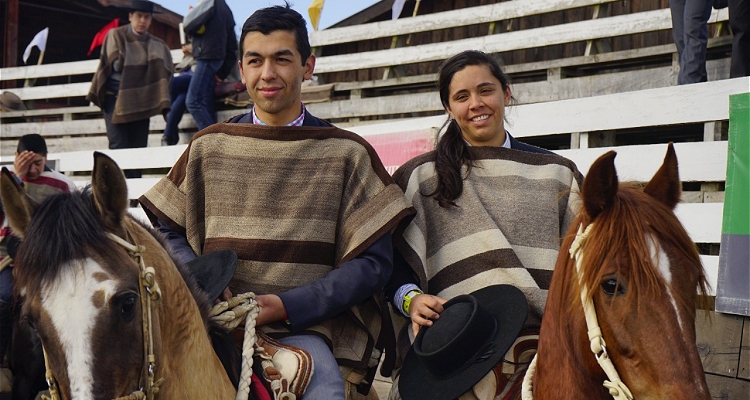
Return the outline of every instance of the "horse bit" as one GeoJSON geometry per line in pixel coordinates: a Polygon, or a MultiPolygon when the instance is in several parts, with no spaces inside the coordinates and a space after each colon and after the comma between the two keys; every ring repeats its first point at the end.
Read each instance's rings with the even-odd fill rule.
{"type": "MultiPolygon", "coordinates": [[[[583,257],[583,244],[595,223],[590,223],[584,231],[583,224],[579,225],[577,234],[569,250],[570,255],[575,261],[576,270],[581,288],[581,299],[588,331],[587,332],[590,343],[590,348],[600,366],[608,377],[602,385],[608,389],[610,395],[616,400],[633,400],[634,398],[630,390],[621,379],[614,365],[608,355],[605,342],[598,321],[593,301],[588,296],[588,289],[583,281],[582,263],[583,257]]],[[[533,400],[532,385],[532,379],[536,366],[536,355],[528,368],[522,384],[522,400],[533,400]]]]}
{"type": "MultiPolygon", "coordinates": [[[[161,298],[161,291],[155,279],[155,271],[153,267],[146,267],[143,256],[146,249],[145,245],[134,245],[109,232],[107,234],[110,239],[128,251],[129,255],[136,260],[140,267],[139,286],[142,314],[142,328],[144,336],[144,358],[146,362],[145,368],[147,369],[145,391],[143,387],[127,396],[121,397],[113,400],[152,400],[159,391],[159,386],[163,383],[164,378],[155,381],[155,371],[156,363],[153,343],[152,305],[161,298]]],[[[49,364],[47,353],[43,346],[45,366],[46,370],[45,375],[49,387],[50,397],[42,396],[47,400],[61,400],[57,383],[49,364]]]]}

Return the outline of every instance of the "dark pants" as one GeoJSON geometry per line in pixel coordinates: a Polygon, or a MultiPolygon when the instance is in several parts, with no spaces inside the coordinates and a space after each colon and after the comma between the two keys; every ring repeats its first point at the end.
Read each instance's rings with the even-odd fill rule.
{"type": "Polygon", "coordinates": [[[669,0],[673,25],[672,30],[673,38],[677,48],[680,69],[678,77],[678,85],[707,81],[706,62],[706,56],[708,36],[707,22],[710,16],[712,7],[712,0],[669,0]]]}
{"type": "Polygon", "coordinates": [[[750,0],[728,0],[729,10],[729,19],[730,25],[733,35],[732,53],[730,75],[731,78],[750,76],[750,0]]]}
{"type": "MultiPolygon", "coordinates": [[[[116,100],[116,96],[112,95],[106,95],[102,109],[106,127],[109,144],[109,149],[113,149],[136,148],[147,147],[149,131],[149,118],[131,122],[119,124],[115,124],[111,122],[116,100]]],[[[141,178],[141,170],[124,170],[126,178],[141,178]]]]}
{"type": "Polygon", "coordinates": [[[167,116],[166,127],[164,133],[164,137],[169,145],[177,144],[179,141],[179,132],[178,125],[182,118],[186,110],[186,101],[188,89],[193,75],[192,71],[187,70],[173,79],[170,89],[170,94],[171,108],[167,116]]]}
{"type": "Polygon", "coordinates": [[[212,124],[216,123],[214,103],[214,89],[216,81],[215,75],[223,63],[223,60],[204,60],[198,59],[196,63],[193,77],[190,82],[186,103],[189,110],[199,130],[201,130],[212,124]]]}

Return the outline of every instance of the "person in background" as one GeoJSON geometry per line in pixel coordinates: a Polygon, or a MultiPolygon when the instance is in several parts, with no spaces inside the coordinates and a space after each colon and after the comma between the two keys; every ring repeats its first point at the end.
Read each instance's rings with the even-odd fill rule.
{"type": "Polygon", "coordinates": [[[199,130],[216,123],[214,100],[214,87],[216,82],[224,79],[229,75],[237,60],[237,43],[234,31],[234,17],[225,0],[215,0],[213,17],[195,32],[189,32],[192,42],[192,54],[196,62],[195,69],[188,88],[186,104],[199,130]]]}
{"type": "Polygon", "coordinates": [[[372,147],[362,137],[334,127],[308,113],[301,99],[302,82],[312,77],[316,58],[311,52],[305,19],[287,5],[259,9],[244,22],[240,39],[240,74],[254,105],[250,112],[199,131],[169,174],[139,199],[151,222],[166,236],[176,256],[185,263],[200,254],[227,248],[235,251],[239,258],[237,270],[224,297],[237,293],[253,292],[261,311],[255,321],[258,329],[286,345],[302,348],[312,355],[314,373],[302,399],[339,400],[367,395],[377,367],[391,328],[383,311],[388,307],[375,295],[381,292],[392,271],[391,232],[400,220],[413,213],[400,189],[395,185],[372,147]]]}
{"type": "MultiPolygon", "coordinates": [[[[134,0],[129,8],[129,24],[110,30],[107,34],[101,49],[100,63],[96,71],[86,99],[99,106],[102,110],[106,126],[110,149],[147,147],[148,141],[150,116],[166,113],[170,107],[169,90],[173,72],[173,64],[170,51],[165,42],[147,32],[153,19],[154,3],[143,0],[134,0]]],[[[141,177],[141,170],[126,170],[125,174],[127,178],[141,177]]]]}
{"type": "Polygon", "coordinates": [[[166,124],[164,133],[161,142],[162,146],[176,145],[179,141],[179,130],[178,126],[186,110],[186,101],[188,89],[193,75],[193,70],[195,66],[195,61],[192,55],[192,44],[189,43],[182,46],[183,60],[175,66],[175,72],[180,73],[172,81],[170,89],[170,95],[171,107],[166,117],[166,124]]]}
{"type": "Polygon", "coordinates": [[[677,50],[679,64],[678,85],[703,82],[707,82],[706,59],[708,36],[708,29],[707,22],[711,14],[713,0],[669,0],[672,19],[672,34],[677,50]]]}
{"type": "MultiPolygon", "coordinates": [[[[493,285],[504,284],[516,286],[525,294],[529,304],[524,346],[535,349],[546,298],[561,240],[577,211],[577,193],[582,182],[582,176],[573,162],[549,151],[517,141],[505,128],[505,110],[513,100],[509,80],[495,59],[480,51],[465,51],[446,60],[439,69],[438,84],[440,99],[449,117],[435,150],[416,157],[402,165],[393,175],[394,180],[402,189],[417,213],[413,219],[401,223],[394,235],[394,272],[383,292],[393,305],[399,350],[405,355],[420,327],[430,327],[444,310],[443,305],[447,300],[493,285]]],[[[518,359],[509,351],[510,370],[522,365],[525,359],[518,359]]],[[[496,388],[505,389],[507,382],[497,381],[496,388]]],[[[398,385],[394,383],[391,394],[395,396],[398,385]]]]}
{"type": "MultiPolygon", "coordinates": [[[[53,170],[46,165],[48,153],[46,143],[43,137],[37,134],[29,134],[21,137],[18,143],[13,166],[11,171],[24,188],[26,193],[35,201],[39,203],[50,196],[75,190],[75,184],[66,176],[53,170]]],[[[0,204],[0,255],[0,284],[0,364],[1,364],[11,336],[13,298],[12,297],[13,287],[11,259],[9,255],[18,244],[18,238],[13,236],[0,204]]]]}
{"type": "Polygon", "coordinates": [[[750,76],[750,0],[728,0],[730,25],[733,35],[732,54],[730,72],[730,78],[750,76]]]}

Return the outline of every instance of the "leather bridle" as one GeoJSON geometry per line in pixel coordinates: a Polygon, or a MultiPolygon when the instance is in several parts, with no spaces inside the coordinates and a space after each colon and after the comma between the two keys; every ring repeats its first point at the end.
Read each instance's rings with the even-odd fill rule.
{"type": "MultiPolygon", "coordinates": [[[[588,289],[583,280],[582,264],[583,260],[583,245],[594,224],[590,223],[584,231],[583,224],[579,225],[578,230],[569,250],[570,255],[575,261],[576,272],[581,288],[580,296],[587,325],[587,332],[590,343],[590,348],[600,366],[608,377],[603,384],[608,390],[610,395],[616,400],[633,400],[634,398],[630,390],[621,379],[614,365],[608,355],[605,342],[598,321],[593,301],[588,295],[588,289]]],[[[536,354],[528,368],[522,384],[522,400],[533,400],[533,377],[536,367],[536,354]]]]}
{"type": "MultiPolygon", "coordinates": [[[[153,267],[146,267],[144,260],[144,253],[147,248],[143,245],[135,245],[111,233],[107,233],[107,237],[126,250],[139,266],[139,287],[142,315],[142,323],[144,364],[141,375],[141,384],[139,390],[132,392],[129,396],[120,397],[113,400],[153,400],[159,391],[159,387],[163,382],[165,378],[155,379],[156,359],[154,352],[153,335],[152,306],[161,299],[161,291],[155,279],[155,271],[153,267]]],[[[46,351],[43,346],[46,373],[45,373],[50,393],[49,400],[61,400],[59,388],[49,363],[46,351]]],[[[130,236],[129,232],[125,233],[130,236]]]]}

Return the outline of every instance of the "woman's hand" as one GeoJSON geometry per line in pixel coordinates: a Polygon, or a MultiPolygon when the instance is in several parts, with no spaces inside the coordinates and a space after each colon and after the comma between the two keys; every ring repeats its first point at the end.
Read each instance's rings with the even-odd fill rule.
{"type": "Polygon", "coordinates": [[[432,320],[438,319],[440,314],[443,310],[443,305],[447,300],[439,297],[427,294],[420,294],[411,299],[409,307],[409,313],[412,324],[413,333],[414,333],[415,338],[421,326],[430,326],[433,324],[432,320]]]}

